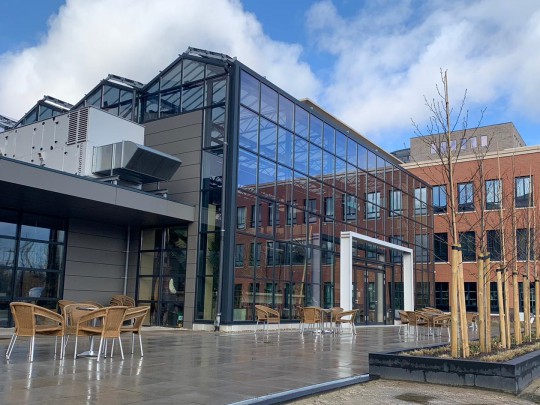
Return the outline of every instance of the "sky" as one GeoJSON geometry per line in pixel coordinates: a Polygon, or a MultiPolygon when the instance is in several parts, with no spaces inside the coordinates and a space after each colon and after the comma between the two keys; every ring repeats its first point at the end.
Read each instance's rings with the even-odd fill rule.
{"type": "Polygon", "coordinates": [[[447,71],[454,122],[461,128],[456,112],[465,94],[465,109],[468,113],[468,127],[513,122],[528,145],[540,145],[540,2],[535,0],[371,0],[201,0],[1,0],[0,5],[0,114],[18,120],[45,94],[74,104],[110,73],[147,83],[190,46],[235,56],[241,61],[298,99],[309,98],[366,137],[388,151],[409,147],[409,138],[416,135],[412,122],[426,135],[430,114],[424,100],[438,99],[441,71],[447,71]]]}

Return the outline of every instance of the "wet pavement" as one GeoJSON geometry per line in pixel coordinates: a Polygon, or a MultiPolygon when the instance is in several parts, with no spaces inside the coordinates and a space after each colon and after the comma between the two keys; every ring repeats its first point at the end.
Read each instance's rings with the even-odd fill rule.
{"type": "MultiPolygon", "coordinates": [[[[291,390],[302,390],[307,387],[368,374],[368,353],[403,348],[411,348],[428,343],[445,342],[447,337],[422,337],[417,342],[413,336],[398,335],[398,327],[360,327],[355,337],[349,333],[321,335],[307,332],[302,335],[296,330],[269,332],[223,334],[159,328],[151,328],[143,331],[144,358],[140,357],[136,346],[134,355],[130,354],[130,337],[123,337],[125,360],[121,360],[120,353],[116,348],[114,358],[105,358],[98,363],[95,358],[73,358],[73,341],[68,344],[65,360],[54,359],[54,338],[37,338],[33,364],[27,361],[28,346],[23,338],[19,339],[9,362],[2,356],[0,367],[0,404],[166,404],[225,404],[252,401],[256,398],[291,390]]],[[[327,394],[344,393],[351,389],[360,389],[361,394],[353,394],[354,400],[369,399],[365,392],[380,381],[357,385],[327,394]]],[[[0,337],[0,351],[4,354],[10,339],[0,337]]],[[[361,402],[366,403],[395,402],[386,399],[379,402],[361,402]]],[[[314,395],[305,401],[315,401],[314,395]]],[[[334,403],[338,402],[304,402],[309,403],[334,403]]],[[[81,339],[78,344],[88,343],[81,339]]]]}

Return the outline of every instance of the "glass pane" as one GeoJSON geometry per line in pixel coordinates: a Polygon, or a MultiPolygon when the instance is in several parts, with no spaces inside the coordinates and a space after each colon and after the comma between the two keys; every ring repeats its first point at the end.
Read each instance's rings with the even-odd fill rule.
{"type": "Polygon", "coordinates": [[[309,176],[320,176],[322,172],[322,149],[310,143],[310,147],[309,176]]]}
{"type": "Polygon", "coordinates": [[[0,266],[4,266],[11,267],[13,264],[15,253],[16,239],[8,239],[0,238],[0,266]]]}
{"type": "Polygon", "coordinates": [[[172,250],[164,253],[163,276],[163,282],[161,286],[161,299],[168,301],[176,301],[181,298],[182,302],[184,297],[186,276],[186,260],[187,250],[172,250]]]}
{"type": "Polygon", "coordinates": [[[277,122],[278,98],[277,92],[272,89],[264,84],[261,84],[261,114],[272,121],[277,122]]]}
{"type": "Polygon", "coordinates": [[[250,111],[246,108],[240,107],[240,118],[239,127],[240,145],[252,151],[257,151],[258,139],[259,116],[250,111]]]}
{"type": "Polygon", "coordinates": [[[104,85],[103,88],[103,104],[102,104],[104,109],[108,109],[109,107],[116,106],[118,105],[120,97],[120,89],[108,85],[104,85]]]}
{"type": "Polygon", "coordinates": [[[45,106],[41,106],[40,104],[39,109],[38,121],[39,120],[44,120],[52,117],[54,112],[52,109],[45,106]]]}
{"type": "Polygon", "coordinates": [[[211,104],[217,104],[225,102],[226,94],[226,85],[227,83],[225,79],[221,79],[219,80],[209,80],[206,82],[207,90],[207,98],[211,96],[211,104]]]}
{"type": "Polygon", "coordinates": [[[241,150],[239,152],[238,177],[238,187],[248,187],[252,188],[255,192],[257,169],[257,156],[251,153],[241,150]]]}
{"type": "Polygon", "coordinates": [[[138,282],[138,298],[141,302],[141,300],[157,300],[157,288],[159,284],[159,278],[155,277],[139,277],[138,282]]]}
{"type": "Polygon", "coordinates": [[[59,277],[59,273],[55,272],[31,271],[17,271],[15,286],[15,292],[16,296],[21,297],[44,298],[56,298],[58,295],[59,277]]]}
{"type": "Polygon", "coordinates": [[[182,227],[168,228],[166,230],[166,249],[187,249],[187,244],[188,234],[187,225],[182,227]]]}
{"type": "Polygon", "coordinates": [[[160,110],[160,115],[162,118],[165,117],[180,114],[180,91],[176,91],[171,93],[161,95],[160,110]]]}
{"type": "Polygon", "coordinates": [[[258,112],[259,112],[259,90],[260,84],[258,80],[244,71],[241,71],[241,89],[240,102],[244,105],[258,112]]]}
{"type": "Polygon", "coordinates": [[[31,215],[24,215],[21,230],[21,237],[24,238],[55,242],[64,242],[65,233],[63,229],[65,225],[62,219],[48,217],[44,217],[36,215],[31,215]]]}
{"type": "Polygon", "coordinates": [[[161,90],[165,90],[170,88],[179,86],[181,83],[182,66],[182,62],[180,61],[161,77],[161,90]]]}
{"type": "Polygon", "coordinates": [[[349,138],[347,140],[347,159],[348,163],[352,164],[356,166],[357,166],[357,145],[355,141],[349,138]]]}
{"type": "Polygon", "coordinates": [[[206,64],[206,77],[208,78],[210,77],[222,75],[226,73],[225,68],[222,66],[218,66],[210,64],[206,64]]]}
{"type": "Polygon", "coordinates": [[[277,126],[273,123],[261,117],[260,122],[260,130],[259,153],[264,156],[265,156],[274,160],[276,159],[276,146],[277,126]]]}
{"type": "Polygon", "coordinates": [[[278,149],[277,153],[278,161],[281,163],[292,167],[293,163],[293,134],[290,132],[280,127],[279,126],[278,145],[278,149]]]}
{"type": "Polygon", "coordinates": [[[182,92],[182,112],[191,111],[203,107],[203,99],[204,89],[203,84],[193,86],[183,87],[182,92]]]}
{"type": "Polygon", "coordinates": [[[335,150],[335,132],[334,128],[329,125],[325,123],[324,126],[324,141],[323,145],[324,149],[328,150],[328,151],[333,153],[335,150]]]}
{"type": "Polygon", "coordinates": [[[133,105],[133,92],[129,91],[125,91],[123,89],[120,94],[120,102],[119,111],[118,115],[123,118],[130,119],[131,121],[132,117],[133,105]]]}
{"type": "Polygon", "coordinates": [[[224,144],[223,143],[225,130],[225,108],[221,107],[217,107],[210,110],[205,111],[206,122],[205,129],[206,134],[205,139],[205,147],[212,147],[224,144]]]}
{"type": "Polygon", "coordinates": [[[148,96],[143,98],[142,105],[142,119],[141,117],[142,122],[146,122],[152,120],[158,119],[158,105],[159,95],[154,95],[152,96],[148,96]]]}
{"type": "Polygon", "coordinates": [[[310,117],[310,141],[318,145],[321,145],[322,141],[323,129],[323,125],[321,120],[312,115],[310,117]]]}
{"type": "Polygon", "coordinates": [[[335,163],[335,159],[334,155],[328,152],[324,151],[323,156],[323,180],[331,184],[333,183],[333,178],[335,167],[334,169],[335,163]]]}
{"type": "Polygon", "coordinates": [[[338,131],[336,131],[336,155],[344,159],[345,159],[346,155],[347,138],[345,135],[338,131]]]}
{"type": "Polygon", "coordinates": [[[362,169],[366,171],[368,167],[367,160],[367,150],[364,146],[358,145],[357,152],[357,157],[358,161],[357,162],[359,168],[362,169]]]}
{"type": "Polygon", "coordinates": [[[101,108],[101,88],[98,88],[96,91],[86,98],[86,106],[93,106],[99,108],[101,108]]]}
{"type": "Polygon", "coordinates": [[[295,105],[295,130],[294,128],[295,133],[307,139],[309,134],[308,129],[309,131],[309,113],[297,105],[295,105]]]}
{"type": "Polygon", "coordinates": [[[300,171],[304,173],[308,172],[307,168],[308,160],[308,142],[299,137],[295,137],[295,156],[294,169],[300,171]]]}
{"type": "Polygon", "coordinates": [[[63,261],[63,253],[64,249],[63,245],[57,245],[28,241],[20,241],[18,267],[37,269],[52,269],[57,270],[61,268],[63,261]]]}
{"type": "MultiPolygon", "coordinates": [[[[152,275],[156,276],[159,275],[160,259],[160,252],[142,252],[140,255],[140,276],[147,276],[152,275]]],[[[141,300],[145,298],[140,297],[141,300]]]]}
{"type": "Polygon", "coordinates": [[[186,59],[183,62],[183,84],[203,79],[205,72],[205,65],[199,62],[186,59]]]}
{"type": "Polygon", "coordinates": [[[285,96],[279,95],[279,124],[293,131],[294,123],[294,105],[291,101],[284,97],[285,96]]]}
{"type": "Polygon", "coordinates": [[[145,229],[141,232],[142,234],[142,239],[141,250],[156,250],[161,249],[162,232],[161,228],[154,228],[150,229],[145,229]]]}
{"type": "MultiPolygon", "coordinates": [[[[12,270],[0,270],[0,299],[5,299],[5,297],[9,297],[11,296],[12,274],[13,274],[12,270]]],[[[0,259],[1,261],[1,256],[0,259]]]]}
{"type": "Polygon", "coordinates": [[[261,195],[265,195],[275,199],[275,180],[276,172],[275,163],[269,161],[263,158],[259,158],[259,164],[258,193],[261,195]]]}

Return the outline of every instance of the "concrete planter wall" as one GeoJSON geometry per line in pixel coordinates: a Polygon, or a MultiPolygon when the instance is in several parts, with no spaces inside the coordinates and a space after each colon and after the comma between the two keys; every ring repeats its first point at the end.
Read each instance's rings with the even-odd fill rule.
{"type": "Polygon", "coordinates": [[[370,375],[388,379],[423,382],[457,386],[470,386],[518,394],[534,380],[540,376],[540,351],[533,352],[506,362],[498,363],[471,360],[445,359],[430,357],[408,356],[398,354],[403,350],[390,352],[374,353],[369,353],[369,371],[370,375]]]}

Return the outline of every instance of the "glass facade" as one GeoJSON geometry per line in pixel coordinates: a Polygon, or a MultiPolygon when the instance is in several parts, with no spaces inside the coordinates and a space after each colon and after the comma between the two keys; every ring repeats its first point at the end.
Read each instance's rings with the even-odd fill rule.
{"type": "Polygon", "coordinates": [[[137,289],[138,305],[150,305],[150,321],[152,325],[157,325],[173,327],[182,326],[184,318],[185,292],[187,257],[187,225],[182,227],[145,229],[141,233],[141,243],[137,289]]]}
{"type": "MultiPolygon", "coordinates": [[[[432,302],[429,291],[433,291],[432,250],[432,210],[431,193],[425,183],[410,175],[396,164],[393,159],[375,153],[359,139],[346,135],[346,130],[331,122],[327,122],[311,111],[310,107],[291,98],[255,75],[241,69],[240,82],[237,170],[235,220],[233,301],[233,321],[254,321],[254,304],[268,305],[279,310],[283,319],[298,319],[298,306],[316,305],[328,307],[339,305],[339,274],[340,232],[352,231],[385,240],[397,240],[416,251],[416,280],[422,287],[417,295],[419,302],[432,302]]],[[[402,270],[395,253],[360,243],[354,247],[356,257],[354,306],[361,309],[359,323],[384,322],[393,319],[392,308],[397,310],[404,297],[392,297],[390,284],[402,282],[402,270]]],[[[403,289],[393,288],[401,294],[403,289]]]]}
{"type": "Polygon", "coordinates": [[[24,301],[34,303],[49,308],[56,308],[56,303],[62,296],[62,291],[65,261],[66,225],[62,219],[26,214],[20,214],[14,211],[0,210],[0,327],[12,326],[12,322],[8,304],[13,301],[24,301]]]}

